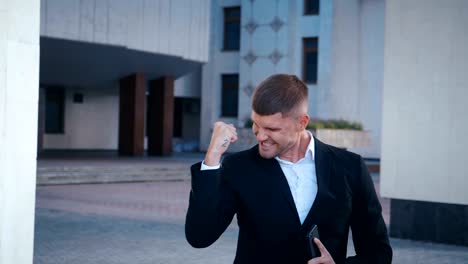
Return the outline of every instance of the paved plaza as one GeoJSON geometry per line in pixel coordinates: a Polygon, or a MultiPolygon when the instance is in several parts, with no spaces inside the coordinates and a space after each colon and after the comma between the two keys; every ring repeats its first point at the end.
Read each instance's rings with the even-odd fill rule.
{"type": "MultiPolygon", "coordinates": [[[[212,264],[232,263],[236,248],[237,228],[234,223],[215,244],[206,249],[193,249],[184,239],[184,220],[190,187],[190,181],[161,181],[159,182],[96,184],[38,186],[37,194],[34,259],[35,264],[111,263],[166,264],[195,263],[212,264]]],[[[396,239],[390,239],[394,252],[394,263],[439,263],[468,263],[468,248],[449,245],[427,243],[396,239]]],[[[384,214],[388,214],[388,200],[382,199],[384,214]]],[[[351,244],[348,252],[353,253],[351,244]]]]}

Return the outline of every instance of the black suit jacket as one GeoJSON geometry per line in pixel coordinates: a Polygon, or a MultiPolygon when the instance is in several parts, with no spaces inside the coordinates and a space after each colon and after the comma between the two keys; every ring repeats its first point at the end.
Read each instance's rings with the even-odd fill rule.
{"type": "Polygon", "coordinates": [[[199,248],[206,247],[214,243],[230,224],[234,215],[237,214],[239,229],[238,244],[234,263],[270,263],[305,264],[310,258],[307,253],[305,236],[313,224],[317,224],[321,240],[336,263],[391,263],[392,253],[388,238],[386,227],[381,214],[381,206],[376,195],[373,184],[362,158],[356,154],[327,145],[315,139],[315,161],[318,189],[318,193],[311,209],[303,224],[301,224],[287,181],[276,159],[264,159],[259,155],[258,146],[225,157],[219,170],[200,171],[201,162],[191,166],[192,186],[185,227],[186,237],[191,246],[199,248]],[[349,226],[351,227],[356,256],[346,259],[349,226]]]}

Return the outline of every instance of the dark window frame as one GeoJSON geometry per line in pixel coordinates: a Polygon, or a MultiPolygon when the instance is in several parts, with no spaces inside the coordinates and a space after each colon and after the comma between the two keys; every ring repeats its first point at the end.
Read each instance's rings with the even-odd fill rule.
{"type": "Polygon", "coordinates": [[[184,104],[184,98],[180,97],[174,97],[174,109],[173,113],[174,117],[173,126],[173,137],[176,138],[183,138],[183,122],[184,112],[183,108],[184,104]]]}
{"type": "Polygon", "coordinates": [[[83,104],[84,102],[84,95],[85,94],[81,93],[77,92],[79,93],[74,93],[73,96],[73,103],[78,104],[83,104]]]}
{"type": "Polygon", "coordinates": [[[239,104],[239,75],[238,73],[235,73],[231,74],[222,74],[221,77],[221,117],[232,118],[237,118],[238,116],[239,104]],[[235,100],[235,110],[232,111],[227,109],[228,105],[224,102],[227,100],[235,100]],[[225,91],[227,89],[234,89],[237,91],[235,92],[237,96],[233,99],[226,94],[225,91]],[[228,82],[227,78],[233,78],[231,77],[237,77],[237,82],[234,86],[233,84],[228,82]]]}
{"type": "Polygon", "coordinates": [[[313,10],[313,7],[316,7],[309,4],[311,4],[310,0],[304,0],[304,15],[319,15],[320,13],[320,0],[314,0],[316,5],[317,5],[315,10],[313,10]]]}
{"type": "Polygon", "coordinates": [[[65,89],[61,87],[47,87],[45,93],[45,129],[44,127],[45,134],[64,134],[65,132],[65,89]],[[51,107],[50,102],[52,100],[56,100],[57,106],[57,127],[51,127],[52,123],[47,119],[51,118],[48,113],[50,112],[49,108],[51,107]]]}
{"type": "Polygon", "coordinates": [[[319,45],[319,41],[318,37],[306,37],[308,38],[303,38],[302,45],[303,45],[302,64],[302,78],[305,83],[310,84],[317,84],[318,76],[318,59],[319,45]],[[315,74],[315,80],[312,80],[308,79],[307,72],[308,72],[307,65],[307,56],[308,54],[312,54],[315,53],[317,59],[316,64],[316,68],[317,72],[315,74]],[[306,43],[310,41],[315,41],[316,45],[314,47],[310,47],[306,43]]]}
{"type": "Polygon", "coordinates": [[[225,6],[223,16],[224,14],[223,29],[223,51],[238,51],[240,50],[241,20],[241,7],[239,6],[235,6],[233,7],[226,7],[225,6]],[[229,44],[227,36],[227,28],[229,23],[235,23],[236,21],[239,25],[239,35],[237,42],[238,40],[237,47],[238,48],[230,48],[228,44],[229,44]],[[227,16],[228,13],[234,11],[238,11],[239,15],[240,16],[236,17],[227,16]]]}

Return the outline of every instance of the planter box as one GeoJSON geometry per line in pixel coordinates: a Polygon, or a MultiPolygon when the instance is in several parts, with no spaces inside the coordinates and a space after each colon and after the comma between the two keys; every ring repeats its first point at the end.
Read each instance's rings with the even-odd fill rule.
{"type": "Polygon", "coordinates": [[[330,145],[337,147],[346,149],[360,147],[366,147],[371,144],[371,140],[368,131],[364,131],[341,129],[318,129],[314,134],[319,140],[330,145]]]}
{"type": "MultiPolygon", "coordinates": [[[[321,141],[328,144],[332,145],[336,147],[348,149],[352,148],[369,146],[371,142],[370,137],[368,131],[364,131],[341,129],[317,129],[317,131],[313,132],[316,137],[321,141]]],[[[229,147],[228,152],[235,152],[245,150],[250,148],[257,144],[256,136],[253,133],[251,128],[237,128],[238,137],[238,141],[233,144],[229,147]]]]}

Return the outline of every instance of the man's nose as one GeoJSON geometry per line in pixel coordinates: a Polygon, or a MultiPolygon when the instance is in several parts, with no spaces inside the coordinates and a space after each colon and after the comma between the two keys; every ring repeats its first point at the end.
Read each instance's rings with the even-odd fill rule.
{"type": "Polygon", "coordinates": [[[257,134],[256,137],[258,142],[261,142],[267,139],[268,137],[265,132],[261,129],[260,129],[257,134]]]}

